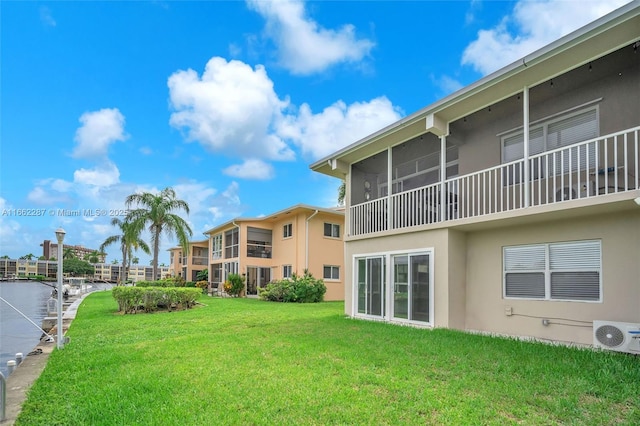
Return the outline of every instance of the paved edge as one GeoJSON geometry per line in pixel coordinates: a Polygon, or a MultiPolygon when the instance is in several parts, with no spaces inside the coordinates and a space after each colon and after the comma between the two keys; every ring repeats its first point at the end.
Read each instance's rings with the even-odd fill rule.
{"type": "MultiPolygon", "coordinates": [[[[9,376],[6,380],[6,393],[5,420],[0,422],[0,425],[5,426],[13,425],[21,411],[23,403],[26,400],[29,389],[38,378],[46,366],[50,355],[56,346],[56,342],[45,342],[41,341],[32,351],[42,350],[42,353],[31,355],[26,355],[21,363],[9,376]]],[[[63,332],[66,333],[72,321],[75,317],[78,307],[84,298],[92,292],[89,292],[79,296],[68,306],[63,314],[63,332]]],[[[49,333],[55,336],[55,328],[49,333]]]]}

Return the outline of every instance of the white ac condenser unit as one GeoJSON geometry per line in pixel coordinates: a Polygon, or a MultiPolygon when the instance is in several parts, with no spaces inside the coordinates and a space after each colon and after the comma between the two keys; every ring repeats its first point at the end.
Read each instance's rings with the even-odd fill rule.
{"type": "Polygon", "coordinates": [[[558,189],[555,194],[554,199],[555,202],[574,200],[596,195],[595,182],[590,181],[588,182],[582,182],[579,184],[574,184],[571,186],[566,186],[558,189]]]}
{"type": "Polygon", "coordinates": [[[635,354],[640,354],[640,323],[631,323],[607,321],[593,320],[593,342],[594,347],[604,349],[635,354]]]}

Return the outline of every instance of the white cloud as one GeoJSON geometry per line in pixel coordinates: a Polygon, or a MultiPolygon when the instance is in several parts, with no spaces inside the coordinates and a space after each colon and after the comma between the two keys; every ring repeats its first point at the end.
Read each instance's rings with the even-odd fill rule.
{"type": "Polygon", "coordinates": [[[229,203],[235,205],[240,205],[239,188],[239,184],[234,181],[229,184],[226,190],[222,192],[223,197],[228,200],[229,203]]]}
{"type": "Polygon", "coordinates": [[[146,146],[142,146],[144,147],[139,148],[139,152],[144,155],[151,155],[153,152],[151,148],[146,146]]]}
{"type": "Polygon", "coordinates": [[[37,186],[32,189],[27,195],[27,200],[39,205],[49,205],[57,203],[65,203],[69,201],[69,197],[65,195],[54,189],[52,184],[50,189],[46,189],[41,186],[37,186]]]}
{"type": "Polygon", "coordinates": [[[84,113],[79,120],[83,125],[76,130],[75,140],[77,144],[72,155],[77,158],[98,158],[106,156],[110,145],[117,141],[123,141],[127,137],[124,132],[124,126],[125,118],[116,107],[112,109],[102,109],[98,111],[84,113]]]}
{"type": "Polygon", "coordinates": [[[305,104],[301,106],[297,116],[290,116],[279,125],[280,134],[290,139],[302,149],[303,153],[315,159],[325,156],[385,127],[401,118],[401,112],[385,97],[380,97],[367,102],[361,102],[347,105],[343,102],[339,101],[328,107],[318,114],[313,114],[309,105],[305,104]]]}
{"type": "Polygon", "coordinates": [[[109,161],[106,161],[92,169],[86,169],[82,168],[74,172],[74,182],[77,183],[87,185],[92,185],[98,187],[107,187],[119,183],[119,179],[120,173],[116,165],[109,161]]]}
{"type": "Polygon", "coordinates": [[[202,212],[206,212],[209,206],[212,197],[217,193],[216,189],[211,187],[204,183],[191,180],[190,182],[182,183],[172,186],[176,193],[176,197],[185,201],[189,205],[190,211],[190,215],[196,215],[202,212]]]}
{"type": "Polygon", "coordinates": [[[462,83],[455,79],[447,75],[443,75],[439,77],[431,76],[431,79],[434,84],[435,85],[440,88],[443,97],[448,95],[464,87],[462,83]]]}
{"type": "Polygon", "coordinates": [[[241,164],[230,166],[223,170],[223,173],[230,176],[239,178],[261,180],[265,180],[273,178],[274,172],[273,166],[258,159],[247,159],[241,164]]]}
{"type": "Polygon", "coordinates": [[[471,66],[477,71],[485,75],[490,73],[519,59],[553,41],[604,15],[629,2],[628,0],[590,0],[579,2],[562,0],[530,1],[522,0],[516,3],[512,14],[503,18],[500,23],[493,28],[479,31],[477,39],[468,45],[463,53],[462,64],[471,66]]]}
{"type": "Polygon", "coordinates": [[[175,111],[171,114],[170,124],[176,128],[186,130],[188,140],[197,141],[212,151],[226,151],[244,157],[257,157],[275,160],[292,160],[295,155],[282,139],[271,131],[271,123],[287,105],[287,102],[279,100],[273,88],[273,83],[269,78],[263,66],[258,65],[253,69],[245,63],[234,60],[227,62],[224,58],[214,57],[209,60],[201,77],[193,70],[177,71],[168,78],[171,105],[175,111]]]}
{"type": "Polygon", "coordinates": [[[266,19],[266,33],[277,45],[280,64],[295,74],[310,74],[320,72],[331,66],[339,63],[360,61],[368,55],[375,44],[367,39],[356,39],[354,25],[345,25],[336,30],[322,28],[318,23],[306,16],[304,3],[298,0],[288,1],[275,1],[247,0],[248,7],[256,11],[266,19]]]}
{"type": "Polygon", "coordinates": [[[39,10],[40,14],[40,17],[41,21],[45,26],[54,27],[57,25],[56,22],[53,17],[51,11],[48,7],[45,6],[41,6],[39,10]]]}

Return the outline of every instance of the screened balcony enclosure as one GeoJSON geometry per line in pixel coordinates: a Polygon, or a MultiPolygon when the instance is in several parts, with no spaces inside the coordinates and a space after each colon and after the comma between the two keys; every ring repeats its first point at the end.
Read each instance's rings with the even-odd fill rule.
{"type": "Polygon", "coordinates": [[[640,80],[640,54],[627,46],[603,57],[530,87],[525,87],[510,96],[447,123],[447,133],[441,137],[427,131],[404,140],[398,140],[387,149],[351,164],[349,178],[349,235],[354,236],[472,218],[522,209],[633,191],[639,188],[640,80]]]}

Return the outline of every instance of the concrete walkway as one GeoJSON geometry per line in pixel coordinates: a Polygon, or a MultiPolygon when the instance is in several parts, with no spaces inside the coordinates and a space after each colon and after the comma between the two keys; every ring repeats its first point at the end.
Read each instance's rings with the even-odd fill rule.
{"type": "MultiPolygon", "coordinates": [[[[46,366],[49,356],[56,346],[56,342],[46,342],[42,341],[32,350],[39,354],[29,355],[25,354],[24,358],[20,365],[10,374],[6,381],[6,393],[5,420],[0,422],[1,426],[13,425],[22,408],[22,405],[26,399],[27,393],[31,386],[38,378],[46,366]]],[[[78,308],[83,299],[90,293],[85,293],[78,296],[73,296],[70,298],[71,304],[66,306],[63,316],[63,333],[66,333],[70,324],[75,317],[78,308]]],[[[55,328],[48,332],[55,337],[58,334],[55,328]]]]}

